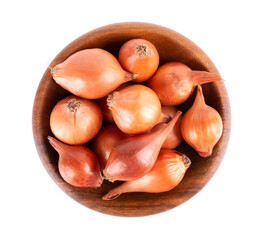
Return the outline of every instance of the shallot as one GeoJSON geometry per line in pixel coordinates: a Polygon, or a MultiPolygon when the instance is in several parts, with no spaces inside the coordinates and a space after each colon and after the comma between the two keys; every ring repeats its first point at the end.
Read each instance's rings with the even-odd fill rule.
{"type": "Polygon", "coordinates": [[[70,146],[63,143],[50,136],[49,135],[48,139],[53,148],[58,152],[59,156],[59,161],[58,166],[60,174],[65,181],[70,184],[77,187],[100,187],[103,181],[101,174],[101,170],[100,167],[99,162],[95,154],[89,149],[83,146],[70,146]]]}
{"type": "Polygon", "coordinates": [[[222,118],[218,112],[213,108],[207,105],[206,105],[203,94],[200,84],[197,88],[197,92],[195,100],[192,106],[185,114],[182,119],[181,128],[181,132],[184,139],[187,143],[197,151],[200,156],[205,157],[210,156],[215,145],[219,140],[222,134],[223,128],[222,118]]]}
{"type": "Polygon", "coordinates": [[[202,84],[221,80],[221,77],[217,74],[212,73],[204,71],[191,70],[189,67],[182,63],[176,62],[170,62],[161,66],[147,83],[147,86],[154,90],[158,96],[160,100],[162,105],[169,106],[175,106],[180,104],[184,102],[189,98],[193,91],[195,86],[202,84]]]}
{"type": "Polygon", "coordinates": [[[57,84],[69,91],[73,94],[77,96],[89,99],[94,99],[101,98],[106,96],[123,83],[135,79],[135,75],[125,71],[122,68],[118,61],[112,54],[105,50],[97,48],[90,49],[86,49],[75,53],[69,57],[63,62],[55,66],[51,69],[51,73],[53,77],[57,84]]]}

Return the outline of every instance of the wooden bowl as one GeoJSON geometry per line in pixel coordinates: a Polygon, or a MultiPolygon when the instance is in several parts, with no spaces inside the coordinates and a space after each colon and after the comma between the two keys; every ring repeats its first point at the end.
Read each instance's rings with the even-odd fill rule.
{"type": "MultiPolygon", "coordinates": [[[[171,191],[157,194],[143,193],[131,193],[123,194],[114,200],[108,201],[101,200],[101,196],[118,184],[105,181],[101,187],[96,189],[90,188],[80,188],[71,186],[62,179],[58,171],[58,153],[52,148],[47,139],[47,135],[52,135],[49,124],[49,120],[50,114],[55,104],[61,99],[70,94],[55,83],[48,68],[45,72],[39,85],[35,98],[33,110],[33,132],[36,146],[41,160],[48,173],[59,187],[72,198],[83,205],[93,210],[107,214],[121,216],[144,216],[159,213],[173,208],[181,204],[189,199],[202,189],[215,173],[221,162],[227,147],[230,133],[230,105],[226,89],[222,81],[203,85],[203,89],[205,97],[206,103],[216,109],[222,117],[224,126],[222,137],[215,147],[211,156],[207,158],[202,158],[190,147],[186,143],[182,143],[176,150],[184,153],[191,159],[192,163],[181,183],[171,191]]],[[[127,40],[135,38],[142,38],[150,41],[157,47],[160,57],[160,64],[171,61],[178,61],[184,63],[194,70],[203,70],[215,73],[219,73],[213,63],[203,51],[190,40],[178,33],[174,31],[161,26],[145,23],[131,22],[133,23],[120,23],[108,25],[89,32],[79,37],[63,49],[55,58],[51,63],[50,68],[62,62],[71,55],[80,50],[88,48],[102,48],[109,51],[117,57],[119,49],[127,40]]],[[[193,101],[194,95],[188,101],[179,107],[183,112],[191,106],[193,101]]]]}

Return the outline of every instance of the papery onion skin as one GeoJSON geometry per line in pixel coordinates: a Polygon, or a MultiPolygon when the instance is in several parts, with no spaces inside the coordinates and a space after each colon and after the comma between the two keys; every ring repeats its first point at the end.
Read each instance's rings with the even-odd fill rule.
{"type": "MultiPolygon", "coordinates": [[[[182,116],[180,116],[176,123],[174,127],[167,137],[162,146],[162,148],[173,149],[180,145],[180,144],[182,141],[183,140],[181,132],[181,127],[180,129],[181,124],[182,116]]],[[[172,118],[178,110],[174,107],[168,106],[162,106],[162,111],[165,115],[166,114],[172,118]]]]}
{"type": "Polygon", "coordinates": [[[219,113],[213,108],[205,104],[203,93],[200,84],[197,88],[197,94],[194,102],[191,108],[187,111],[183,117],[181,125],[181,132],[184,139],[187,143],[197,151],[199,155],[203,157],[207,157],[211,155],[215,145],[219,140],[222,134],[223,128],[223,124],[222,119],[219,113]]]}
{"type": "Polygon", "coordinates": [[[51,113],[50,118],[50,126],[53,133],[59,140],[65,143],[72,145],[81,145],[88,142],[90,140],[98,133],[102,125],[102,113],[100,109],[96,103],[91,100],[85,99],[75,96],[71,95],[61,100],[56,104],[51,113]]]}
{"type": "Polygon", "coordinates": [[[175,106],[180,104],[184,102],[189,98],[193,91],[195,86],[202,84],[221,80],[221,78],[218,74],[214,74],[209,72],[192,70],[189,67],[182,63],[176,62],[169,62],[159,67],[155,74],[151,78],[147,83],[147,86],[154,90],[158,96],[160,100],[162,105],[169,106],[175,106]]]}
{"type": "Polygon", "coordinates": [[[102,128],[96,137],[94,138],[93,143],[93,149],[96,154],[98,158],[100,163],[101,169],[104,169],[106,165],[107,161],[112,150],[123,140],[128,137],[128,135],[122,132],[117,126],[112,124],[113,125],[108,125],[102,128]]]}
{"type": "Polygon", "coordinates": [[[123,193],[134,192],[139,192],[156,193],[165,192],[171,190],[177,186],[182,180],[187,170],[191,164],[191,162],[189,158],[183,154],[174,151],[169,149],[161,149],[157,159],[152,169],[147,174],[140,178],[130,181],[128,181],[111,190],[105,195],[101,198],[104,200],[109,200],[114,199],[123,193]]]}
{"type": "Polygon", "coordinates": [[[81,97],[88,99],[97,99],[106,96],[123,83],[134,79],[136,77],[134,75],[123,70],[117,59],[113,55],[107,51],[102,49],[96,48],[86,49],[75,53],[68,58],[63,62],[57,65],[51,69],[51,73],[56,83],[70,92],[75,95],[81,97]]]}
{"type": "Polygon", "coordinates": [[[101,171],[100,167],[99,162],[95,154],[89,149],[83,146],[69,146],[61,142],[50,136],[49,135],[48,139],[50,143],[53,147],[59,154],[59,161],[58,166],[60,174],[65,181],[70,184],[76,187],[100,187],[103,181],[103,179],[101,175],[101,171]]]}
{"type": "Polygon", "coordinates": [[[115,147],[111,153],[107,162],[106,168],[103,170],[104,176],[106,179],[112,182],[119,180],[122,181],[128,181],[136,179],[141,177],[148,173],[153,166],[156,160],[159,153],[161,147],[166,138],[174,126],[182,112],[178,111],[169,123],[160,123],[159,125],[155,126],[155,130],[148,133],[141,134],[127,138],[120,143],[115,147]]]}
{"type": "Polygon", "coordinates": [[[158,67],[159,63],[159,56],[158,52],[156,48],[152,43],[147,40],[143,39],[131,39],[124,44],[120,49],[118,58],[121,65],[125,70],[132,73],[137,75],[134,81],[137,82],[142,82],[147,80],[154,74],[158,67]]]}
{"type": "MultiPolygon", "coordinates": [[[[114,121],[111,110],[108,108],[107,103],[107,97],[109,96],[106,96],[102,98],[96,100],[97,105],[98,104],[102,111],[103,115],[104,122],[105,121],[109,123],[114,123],[114,121]]],[[[114,90],[117,91],[118,91],[122,89],[131,85],[131,82],[126,82],[121,85],[116,89],[114,90]]]]}
{"type": "Polygon", "coordinates": [[[108,106],[112,113],[115,122],[118,127],[122,131],[127,134],[137,134],[145,132],[151,129],[160,120],[161,114],[161,105],[158,97],[152,89],[142,85],[136,84],[125,88],[119,91],[116,91],[109,95],[107,101],[108,106]]]}

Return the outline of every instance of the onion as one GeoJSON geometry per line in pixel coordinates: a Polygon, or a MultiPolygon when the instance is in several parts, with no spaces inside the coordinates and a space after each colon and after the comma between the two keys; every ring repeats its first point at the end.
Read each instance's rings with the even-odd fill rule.
{"type": "Polygon", "coordinates": [[[221,80],[221,77],[219,75],[204,71],[194,71],[192,70],[184,64],[177,62],[171,62],[165,64],[158,68],[158,69],[152,78],[147,82],[147,86],[154,90],[158,96],[160,100],[162,105],[171,106],[179,105],[184,102],[189,98],[192,93],[195,86],[202,84],[221,80]]]}
{"type": "MultiPolygon", "coordinates": [[[[180,116],[178,120],[172,130],[167,137],[162,146],[162,148],[174,149],[175,148],[182,142],[182,136],[180,127],[181,125],[182,116],[180,116]]],[[[165,115],[166,114],[172,118],[176,113],[178,110],[174,107],[166,106],[162,106],[162,111],[165,115]]]]}
{"type": "Polygon", "coordinates": [[[112,182],[118,180],[124,181],[128,181],[136,179],[141,177],[148,173],[153,166],[156,160],[162,145],[165,140],[177,121],[182,112],[178,111],[169,123],[161,123],[155,127],[155,129],[149,133],[145,133],[127,138],[121,142],[114,148],[110,154],[106,167],[103,171],[105,178],[112,182]]]}
{"type": "Polygon", "coordinates": [[[128,137],[128,135],[127,135],[120,130],[119,129],[116,125],[110,125],[103,127],[99,133],[95,138],[93,142],[93,149],[96,154],[97,155],[102,169],[104,169],[106,165],[107,161],[112,150],[124,139],[128,137]]]}
{"type": "Polygon", "coordinates": [[[123,83],[134,79],[136,77],[134,75],[123,70],[118,61],[112,54],[102,49],[96,48],[91,49],[86,49],[75,53],[68,58],[63,62],[57,65],[51,69],[51,73],[53,77],[57,84],[69,91],[73,94],[83,98],[92,99],[102,98],[110,93],[120,85],[123,83]]]}
{"type": "Polygon", "coordinates": [[[70,184],[77,187],[100,187],[103,181],[101,174],[99,162],[95,154],[89,149],[83,146],[69,146],[60,142],[49,135],[48,139],[50,143],[53,147],[59,154],[59,161],[58,168],[59,166],[59,171],[63,179],[70,184]]]}
{"type": "Polygon", "coordinates": [[[194,102],[192,106],[185,114],[182,119],[181,128],[182,135],[185,141],[197,151],[199,155],[203,157],[207,157],[211,155],[214,147],[220,138],[222,134],[223,126],[222,120],[220,114],[213,108],[205,104],[203,93],[200,84],[197,89],[197,94],[194,102]]]}
{"type": "Polygon", "coordinates": [[[142,39],[133,39],[128,41],[120,48],[119,55],[119,61],[123,68],[127,71],[137,75],[134,81],[137,82],[142,82],[147,80],[154,74],[158,67],[159,63],[159,55],[157,50],[154,45],[150,42],[146,40],[142,39]]]}
{"type": "MultiPolygon", "coordinates": [[[[97,105],[98,104],[101,109],[103,114],[103,118],[106,122],[110,123],[114,123],[114,120],[110,109],[108,108],[107,103],[107,98],[108,96],[101,98],[96,100],[97,105]]],[[[117,91],[118,91],[126,87],[131,85],[131,82],[126,82],[121,85],[116,89],[114,90],[117,91]]]]}
{"type": "Polygon", "coordinates": [[[101,198],[104,200],[109,200],[113,199],[117,197],[122,193],[135,192],[141,192],[156,193],[165,192],[170,190],[174,188],[180,183],[184,176],[191,163],[190,159],[184,155],[168,149],[161,149],[157,159],[152,169],[147,174],[140,178],[134,180],[128,181],[109,191],[109,192],[101,198]]]}
{"type": "Polygon", "coordinates": [[[59,140],[65,143],[72,145],[80,145],[85,143],[92,139],[99,131],[101,127],[102,123],[102,113],[100,109],[95,102],[75,96],[68,96],[57,103],[53,109],[50,116],[50,126],[53,133],[59,140]]]}
{"type": "Polygon", "coordinates": [[[142,85],[137,84],[125,88],[119,91],[114,92],[108,96],[107,103],[112,113],[115,122],[119,129],[125,133],[130,134],[137,134],[145,132],[152,128],[159,120],[161,116],[161,105],[159,100],[157,96],[154,91],[147,87],[142,85]]]}

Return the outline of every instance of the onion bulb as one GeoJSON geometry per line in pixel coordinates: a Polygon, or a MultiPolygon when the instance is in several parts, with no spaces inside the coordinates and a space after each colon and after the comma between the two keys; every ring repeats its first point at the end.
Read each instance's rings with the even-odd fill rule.
{"type": "Polygon", "coordinates": [[[128,135],[127,135],[120,130],[119,129],[116,125],[109,125],[102,128],[99,133],[94,139],[93,144],[93,149],[97,156],[99,160],[102,169],[104,169],[106,165],[107,161],[112,150],[124,139],[128,137],[128,135]]]}
{"type": "Polygon", "coordinates": [[[119,55],[119,61],[121,65],[126,71],[136,74],[135,82],[142,82],[147,80],[154,74],[158,67],[159,63],[159,55],[157,50],[155,46],[150,42],[146,40],[142,39],[133,39],[128,41],[120,48],[119,55]]]}
{"type": "Polygon", "coordinates": [[[182,135],[185,141],[198,152],[199,156],[206,157],[210,156],[215,145],[221,137],[223,129],[223,125],[221,117],[219,113],[213,108],[205,104],[203,93],[200,84],[197,88],[197,92],[195,100],[192,106],[185,114],[182,119],[181,128],[182,135]]]}
{"type": "Polygon", "coordinates": [[[117,180],[124,181],[128,181],[136,179],[141,177],[150,171],[154,164],[156,160],[162,145],[165,140],[177,121],[182,112],[178,111],[169,123],[161,123],[157,125],[153,131],[146,133],[134,136],[127,138],[121,142],[114,148],[110,154],[106,167],[103,171],[105,178],[112,182],[117,180]]]}
{"type": "Polygon", "coordinates": [[[140,178],[134,180],[128,181],[109,191],[109,192],[101,198],[104,200],[110,200],[118,197],[121,193],[136,192],[159,193],[168,191],[176,187],[182,180],[185,174],[191,163],[190,159],[186,156],[180,153],[167,149],[161,149],[157,159],[152,169],[147,174],[140,178]]]}
{"type": "Polygon", "coordinates": [[[86,49],[75,53],[68,58],[63,62],[57,65],[51,69],[51,73],[53,77],[57,84],[64,88],[73,94],[77,96],[89,99],[94,99],[101,98],[107,95],[123,83],[134,79],[136,77],[134,75],[123,70],[117,59],[110,53],[102,49],[96,48],[91,49],[86,49]]]}
{"type": "MultiPolygon", "coordinates": [[[[174,149],[175,148],[181,144],[183,138],[182,137],[181,130],[180,125],[181,127],[181,122],[182,116],[180,116],[178,120],[172,130],[167,137],[162,146],[162,148],[174,149]]],[[[172,118],[176,113],[178,111],[175,107],[167,106],[162,106],[162,112],[172,118]]]]}
{"type": "Polygon", "coordinates": [[[56,104],[51,113],[50,118],[50,126],[53,133],[59,140],[65,143],[72,145],[80,145],[85,143],[92,139],[99,131],[101,127],[102,123],[102,113],[100,109],[95,102],[75,96],[71,95],[61,100],[56,104]]]}
{"type": "Polygon", "coordinates": [[[145,132],[149,130],[158,122],[161,117],[161,105],[158,97],[153,90],[147,87],[142,85],[137,84],[125,88],[119,91],[114,92],[108,96],[107,101],[108,106],[112,113],[115,122],[118,127],[122,131],[127,134],[137,134],[145,132]]]}
{"type": "Polygon", "coordinates": [[[147,82],[147,86],[154,90],[158,96],[160,100],[162,105],[171,106],[179,105],[184,102],[189,98],[193,91],[195,86],[202,84],[221,80],[221,77],[219,75],[204,71],[200,71],[192,70],[189,67],[182,63],[176,62],[171,62],[165,64],[158,68],[158,69],[152,78],[147,82]]]}
{"type": "Polygon", "coordinates": [[[60,142],[49,135],[48,139],[53,148],[58,152],[59,156],[59,161],[58,166],[60,174],[65,181],[70,184],[77,187],[100,187],[103,181],[101,174],[101,170],[100,167],[99,162],[95,154],[89,149],[83,146],[69,146],[65,144],[60,142]]]}

